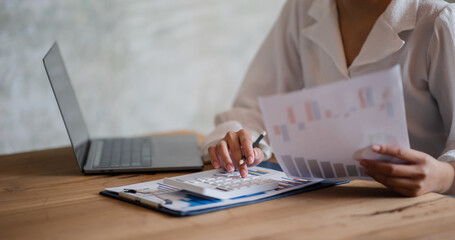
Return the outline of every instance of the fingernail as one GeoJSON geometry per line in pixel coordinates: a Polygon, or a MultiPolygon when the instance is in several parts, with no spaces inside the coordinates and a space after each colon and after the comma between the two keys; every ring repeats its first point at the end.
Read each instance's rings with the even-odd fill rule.
{"type": "Polygon", "coordinates": [[[241,159],[239,162],[239,166],[244,164],[244,160],[241,159]]]}
{"type": "Polygon", "coordinates": [[[216,161],[214,162],[212,162],[212,164],[214,168],[220,168],[220,163],[216,161]]]}
{"type": "Polygon", "coordinates": [[[228,164],[227,168],[228,172],[233,172],[234,170],[234,166],[232,164],[228,164]]]}
{"type": "Polygon", "coordinates": [[[380,151],[381,149],[380,145],[373,145],[372,148],[374,151],[380,151]]]}
{"type": "Polygon", "coordinates": [[[247,177],[248,173],[246,169],[241,169],[241,176],[243,177],[247,177]]]}
{"type": "Polygon", "coordinates": [[[251,164],[254,162],[254,157],[253,156],[249,156],[247,161],[250,165],[251,164]]]}

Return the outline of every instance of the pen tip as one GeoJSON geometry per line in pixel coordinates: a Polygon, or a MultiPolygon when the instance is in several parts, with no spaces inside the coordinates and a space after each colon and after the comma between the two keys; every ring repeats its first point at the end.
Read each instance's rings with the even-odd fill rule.
{"type": "Polygon", "coordinates": [[[266,136],[267,132],[266,134],[266,131],[262,131],[261,135],[266,136]]]}

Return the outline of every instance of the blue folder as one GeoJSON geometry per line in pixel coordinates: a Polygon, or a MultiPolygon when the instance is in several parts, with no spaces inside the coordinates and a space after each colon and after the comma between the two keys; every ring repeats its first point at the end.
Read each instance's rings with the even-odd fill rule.
{"type": "MultiPolygon", "coordinates": [[[[323,181],[309,186],[304,188],[299,189],[268,197],[263,198],[258,200],[242,202],[218,207],[210,207],[205,209],[188,211],[177,211],[166,208],[161,206],[155,207],[149,206],[136,201],[120,197],[117,193],[105,190],[100,192],[101,195],[110,197],[124,201],[147,208],[171,215],[180,217],[183,216],[189,216],[212,212],[225,209],[261,202],[284,197],[304,192],[306,192],[324,188],[342,184],[350,182],[348,180],[344,181],[337,181],[323,180],[323,181]]],[[[258,166],[266,168],[273,169],[278,171],[282,171],[281,167],[276,163],[265,161],[258,165],[258,166]]]]}

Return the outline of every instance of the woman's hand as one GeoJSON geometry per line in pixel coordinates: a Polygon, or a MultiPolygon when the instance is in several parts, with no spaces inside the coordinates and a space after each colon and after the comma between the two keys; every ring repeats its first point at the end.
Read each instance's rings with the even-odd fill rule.
{"type": "Polygon", "coordinates": [[[211,160],[213,167],[217,168],[224,167],[229,172],[233,172],[235,169],[237,167],[242,177],[246,177],[248,174],[247,166],[254,166],[258,164],[263,161],[264,155],[261,149],[257,148],[253,149],[251,135],[245,130],[243,129],[237,132],[228,132],[223,139],[218,142],[216,146],[211,146],[208,150],[211,160]],[[243,156],[245,156],[245,160],[242,160],[243,156]]]}
{"type": "Polygon", "coordinates": [[[408,196],[418,196],[430,192],[434,192],[443,193],[449,190],[453,183],[454,179],[454,169],[450,163],[439,161],[427,154],[419,151],[392,146],[380,145],[373,145],[372,150],[377,153],[392,156],[403,160],[406,164],[395,164],[363,159],[359,162],[365,169],[365,173],[392,190],[401,194],[408,196]]]}

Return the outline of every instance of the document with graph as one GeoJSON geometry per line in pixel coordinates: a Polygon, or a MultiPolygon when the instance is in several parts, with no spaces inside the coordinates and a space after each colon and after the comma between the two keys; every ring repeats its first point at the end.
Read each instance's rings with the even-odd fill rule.
{"type": "Polygon", "coordinates": [[[262,97],[259,101],[265,124],[273,151],[284,172],[289,176],[303,178],[348,179],[370,179],[364,173],[363,169],[356,160],[359,150],[375,144],[386,144],[409,148],[409,143],[405,113],[402,82],[399,66],[395,66],[391,69],[311,88],[307,88],[286,94],[262,97]]]}
{"type": "MultiPolygon", "coordinates": [[[[311,180],[292,178],[287,176],[282,171],[257,166],[248,168],[248,174],[253,176],[264,177],[278,181],[278,188],[258,193],[227,199],[221,199],[211,198],[185,191],[163,183],[163,179],[129,185],[118,187],[107,188],[99,193],[103,195],[123,200],[146,207],[177,216],[194,215],[258,202],[287,196],[301,192],[313,190],[345,183],[347,182],[323,181],[316,179],[311,180]]],[[[179,177],[190,176],[196,177],[209,175],[218,176],[224,175],[229,176],[235,174],[239,175],[239,172],[229,173],[219,169],[210,170],[181,176],[179,177]]]]}

